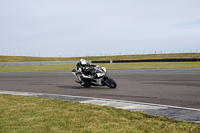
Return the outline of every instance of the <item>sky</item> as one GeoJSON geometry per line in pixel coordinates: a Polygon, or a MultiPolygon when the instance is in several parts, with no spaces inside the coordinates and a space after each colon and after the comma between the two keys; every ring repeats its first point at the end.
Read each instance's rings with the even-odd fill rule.
{"type": "Polygon", "coordinates": [[[60,57],[89,56],[93,56],[137,54],[173,53],[200,52],[200,0],[115,0],[0,0],[0,55],[21,56],[60,57]]]}

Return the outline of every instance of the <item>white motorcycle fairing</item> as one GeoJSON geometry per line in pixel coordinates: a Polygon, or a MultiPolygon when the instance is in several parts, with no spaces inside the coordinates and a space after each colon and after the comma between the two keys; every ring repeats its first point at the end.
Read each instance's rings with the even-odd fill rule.
{"type": "MultiPolygon", "coordinates": [[[[88,68],[88,72],[87,75],[82,73],[77,73],[76,69],[73,69],[72,72],[76,79],[76,81],[80,79],[77,78],[82,77],[81,80],[81,81],[85,83],[81,86],[87,87],[90,87],[91,85],[96,86],[105,86],[105,85],[111,88],[116,88],[117,86],[116,82],[112,79],[106,76],[107,72],[105,67],[102,67],[98,65],[95,67],[88,68]],[[93,77],[89,74],[93,72],[94,72],[95,74],[95,76],[93,77]],[[77,75],[80,74],[79,76],[77,75]]],[[[82,84],[79,82],[78,82],[78,83],[82,84]]]]}

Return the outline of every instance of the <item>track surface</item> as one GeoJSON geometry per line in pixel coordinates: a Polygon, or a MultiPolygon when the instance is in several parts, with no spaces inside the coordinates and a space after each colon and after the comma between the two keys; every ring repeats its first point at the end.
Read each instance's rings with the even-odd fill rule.
{"type": "Polygon", "coordinates": [[[102,98],[112,99],[133,101],[149,103],[161,104],[192,108],[200,109],[200,69],[142,69],[138,70],[108,70],[109,76],[116,80],[118,87],[115,89],[110,89],[106,87],[98,87],[84,88],[82,87],[74,81],[74,77],[70,71],[47,71],[25,72],[0,72],[0,90],[15,91],[30,92],[45,93],[56,94],[69,95],[82,96],[102,98]]]}

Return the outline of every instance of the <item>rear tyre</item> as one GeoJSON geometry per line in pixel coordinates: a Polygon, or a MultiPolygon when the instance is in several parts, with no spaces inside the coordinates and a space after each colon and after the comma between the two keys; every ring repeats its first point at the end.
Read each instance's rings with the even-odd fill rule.
{"type": "Polygon", "coordinates": [[[117,83],[111,78],[108,78],[104,81],[108,84],[106,84],[109,88],[113,88],[113,89],[117,87],[117,83]]]}
{"type": "Polygon", "coordinates": [[[91,85],[89,81],[87,80],[86,80],[83,86],[86,88],[89,88],[91,85]]]}

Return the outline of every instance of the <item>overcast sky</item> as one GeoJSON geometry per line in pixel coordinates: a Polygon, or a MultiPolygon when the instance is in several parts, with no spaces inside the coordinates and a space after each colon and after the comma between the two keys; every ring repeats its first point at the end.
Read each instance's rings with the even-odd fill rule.
{"type": "Polygon", "coordinates": [[[168,52],[193,52],[200,51],[200,0],[0,0],[0,55],[10,55],[49,56],[75,56],[98,55],[133,54],[153,53],[168,52]]]}

